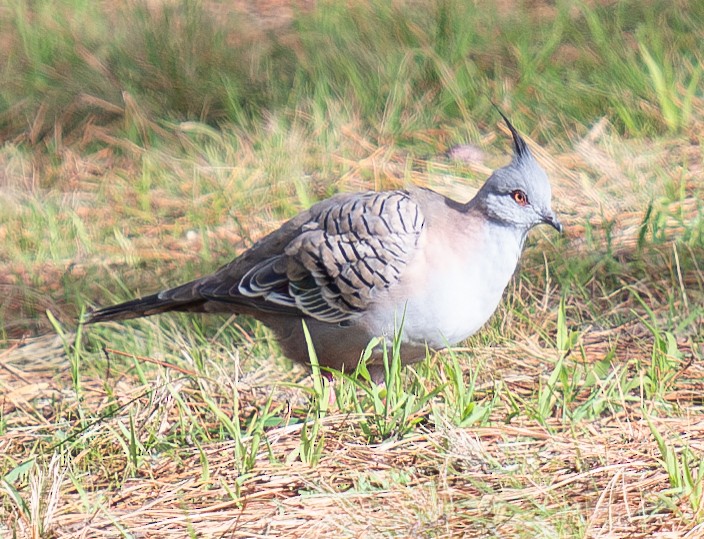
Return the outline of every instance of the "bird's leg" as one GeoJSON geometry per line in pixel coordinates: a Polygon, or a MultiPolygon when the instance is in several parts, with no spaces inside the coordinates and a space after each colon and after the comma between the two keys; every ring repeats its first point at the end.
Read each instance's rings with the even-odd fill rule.
{"type": "Polygon", "coordinates": [[[385,374],[383,365],[367,365],[367,368],[372,381],[378,385],[385,385],[385,374]]]}

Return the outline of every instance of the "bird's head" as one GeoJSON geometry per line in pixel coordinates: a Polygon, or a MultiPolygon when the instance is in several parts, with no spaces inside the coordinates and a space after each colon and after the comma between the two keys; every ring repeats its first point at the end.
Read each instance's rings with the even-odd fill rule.
{"type": "Polygon", "coordinates": [[[513,136],[514,154],[512,161],[507,165],[497,170],[489,177],[472,202],[480,207],[487,217],[503,225],[516,227],[525,233],[533,227],[540,224],[549,224],[561,233],[563,228],[551,207],[551,189],[546,173],[534,158],[524,140],[503,113],[499,111],[513,136]]]}

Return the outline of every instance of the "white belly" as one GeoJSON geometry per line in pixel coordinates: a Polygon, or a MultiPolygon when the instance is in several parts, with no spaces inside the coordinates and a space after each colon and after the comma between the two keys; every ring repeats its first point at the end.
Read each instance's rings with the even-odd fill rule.
{"type": "Polygon", "coordinates": [[[424,257],[412,266],[403,280],[402,293],[392,299],[395,306],[393,319],[387,319],[384,333],[393,334],[394,328],[398,328],[403,319],[403,341],[411,345],[426,345],[438,349],[458,343],[478,331],[493,314],[516,267],[522,246],[521,238],[511,234],[498,241],[486,242],[483,238],[469,246],[455,243],[451,246],[439,244],[427,247],[424,257]]]}
{"type": "Polygon", "coordinates": [[[410,340],[422,339],[435,348],[441,348],[462,341],[480,329],[495,311],[500,301],[507,282],[491,285],[481,285],[482,279],[469,279],[463,274],[464,280],[456,281],[457,275],[447,274],[437,281],[437,286],[431,287],[426,294],[409,304],[407,320],[406,334],[410,340]],[[451,287],[446,286],[447,281],[457,283],[451,287]]]}

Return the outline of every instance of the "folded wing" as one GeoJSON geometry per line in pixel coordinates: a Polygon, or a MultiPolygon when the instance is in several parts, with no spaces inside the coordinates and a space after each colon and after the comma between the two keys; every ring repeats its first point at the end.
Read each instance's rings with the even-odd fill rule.
{"type": "Polygon", "coordinates": [[[348,320],[363,312],[381,291],[397,283],[404,268],[414,253],[424,226],[424,218],[417,205],[404,190],[384,193],[365,193],[332,198],[330,203],[312,207],[307,222],[303,223],[281,252],[273,253],[256,262],[236,282],[231,278],[217,279],[218,273],[198,287],[198,295],[204,299],[222,302],[245,302],[266,311],[298,312],[326,322],[335,323],[348,320]]]}

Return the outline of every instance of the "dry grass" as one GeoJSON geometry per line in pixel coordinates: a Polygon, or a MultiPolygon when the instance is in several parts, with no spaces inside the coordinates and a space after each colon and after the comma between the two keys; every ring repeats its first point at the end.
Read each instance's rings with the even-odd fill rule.
{"type": "MultiPolygon", "coordinates": [[[[125,403],[119,414],[87,427],[83,450],[54,452],[59,462],[31,482],[31,514],[41,515],[51,533],[63,537],[118,537],[126,533],[154,537],[193,534],[200,537],[313,537],[333,534],[340,537],[566,536],[563,530],[580,530],[579,536],[652,537],[696,536],[701,515],[694,513],[686,497],[668,495],[672,487],[651,429],[657,429],[673,446],[701,452],[703,423],[699,404],[704,372],[699,364],[687,366],[665,397],[679,412],[676,417],[659,417],[651,404],[641,402],[590,421],[572,422],[557,417],[540,424],[520,416],[505,424],[508,402],[495,406],[489,427],[458,428],[443,420],[440,412],[428,410],[421,427],[404,439],[369,445],[357,427],[360,417],[344,412],[328,415],[322,423],[326,449],[316,467],[291,457],[300,445],[301,423],[267,430],[267,447],[260,451],[252,468],[244,476],[234,467],[235,441],[222,441],[165,455],[151,454],[132,476],[124,476],[128,458],[115,447],[115,425],[132,418],[142,433],[158,422],[161,434],[177,426],[179,412],[164,385],[171,383],[198,413],[197,391],[171,369],[163,369],[144,387],[128,373],[111,375],[112,393],[106,393],[104,379],[85,377],[82,405],[75,400],[59,343],[46,339],[43,352],[29,351],[30,360],[12,359],[16,352],[4,353],[2,379],[5,396],[3,405],[8,431],[2,439],[2,453],[18,459],[35,454],[40,439],[57,439],[57,431],[72,428],[62,417],[77,415],[80,407],[98,417],[114,402],[125,403]],[[37,357],[49,358],[51,345],[58,349],[53,361],[38,362],[37,357]],[[95,461],[95,450],[105,456],[95,461]]],[[[514,398],[530,398],[545,367],[534,354],[519,361],[521,342],[492,354],[492,374],[485,391],[501,383],[514,398]]],[[[286,375],[269,370],[250,374],[237,385],[243,415],[263,407],[262,388],[286,375]]],[[[31,536],[31,524],[13,510],[9,524],[31,536]]],[[[631,356],[648,352],[632,349],[631,356]]],[[[597,345],[595,359],[602,355],[597,345]]]]}
{"type": "MultiPolygon", "coordinates": [[[[644,537],[698,536],[691,523],[696,517],[685,502],[666,504],[659,495],[671,488],[647,423],[627,416],[614,419],[610,425],[590,427],[577,434],[554,420],[546,428],[528,424],[471,429],[443,428],[418,433],[403,440],[372,446],[355,436],[355,417],[334,414],[323,423],[328,442],[324,458],[313,468],[298,462],[286,463],[286,457],[300,443],[297,430],[289,427],[269,431],[273,455],[258,459],[250,477],[241,482],[240,496],[233,500],[230,487],[241,479],[229,463],[234,444],[225,442],[201,448],[211,467],[207,480],[200,476],[202,453],[184,454],[179,462],[158,459],[141,475],[124,481],[119,491],[105,490],[110,485],[93,480],[88,486],[97,492],[80,496],[57,471],[41,483],[42,497],[54,490],[58,507],[46,518],[62,537],[121,536],[123,530],[152,537],[181,536],[191,532],[200,537],[315,537],[333,534],[339,537],[374,537],[386,535],[405,537],[557,536],[566,527],[581,529],[581,536],[644,537]]],[[[702,420],[690,419],[655,422],[655,427],[664,431],[686,429],[692,446],[701,452],[702,420]]]]}

